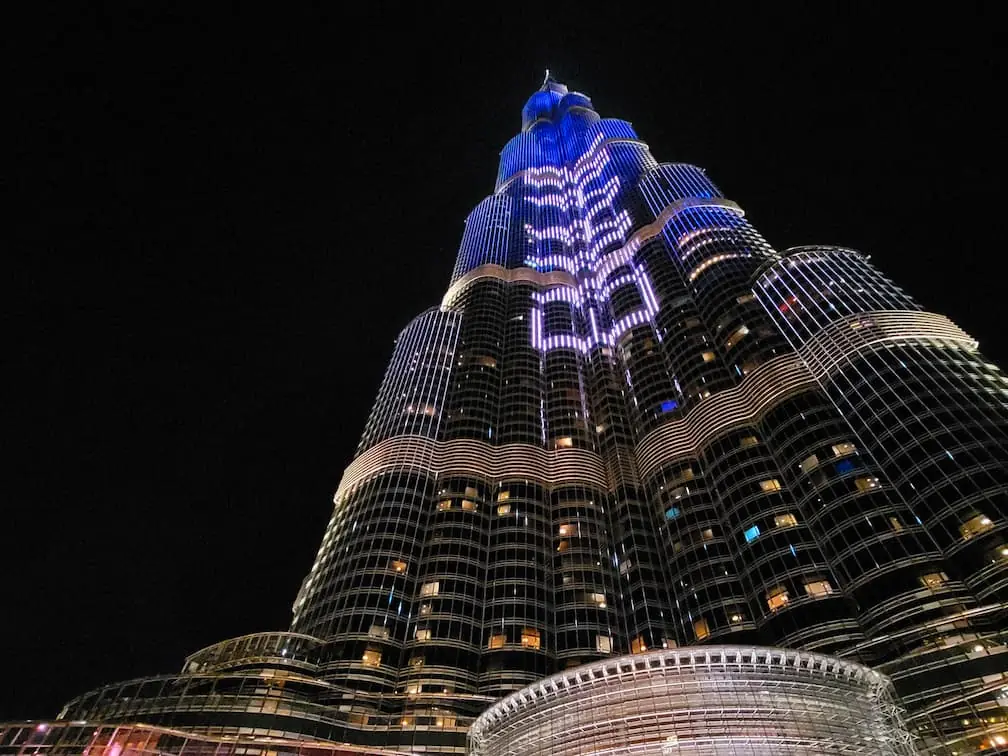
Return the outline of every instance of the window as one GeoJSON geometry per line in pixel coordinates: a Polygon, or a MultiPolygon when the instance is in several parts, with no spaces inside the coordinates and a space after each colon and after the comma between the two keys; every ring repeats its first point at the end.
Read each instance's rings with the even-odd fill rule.
{"type": "Polygon", "coordinates": [[[665,511],[665,516],[667,520],[672,520],[677,518],[680,516],[681,512],[680,508],[674,506],[665,511]]]}
{"type": "Polygon", "coordinates": [[[497,502],[501,502],[508,501],[510,497],[510,491],[506,489],[502,489],[504,490],[499,491],[496,498],[497,502]]]}
{"type": "Polygon", "coordinates": [[[397,573],[402,573],[406,571],[407,567],[407,562],[400,560],[390,560],[390,567],[397,573]]]}
{"type": "Polygon", "coordinates": [[[476,488],[469,486],[471,487],[466,487],[464,495],[468,498],[473,499],[479,498],[479,494],[476,488]]]}
{"type": "Polygon", "coordinates": [[[420,595],[423,596],[436,596],[439,592],[439,581],[435,581],[422,584],[420,595]]]}
{"type": "Polygon", "coordinates": [[[992,529],[994,525],[991,519],[985,515],[977,515],[968,520],[961,525],[959,529],[963,539],[967,540],[975,536],[992,529]]]}
{"type": "Polygon", "coordinates": [[[415,655],[410,657],[409,662],[409,666],[413,668],[418,668],[423,666],[425,661],[425,655],[415,655]]]}
{"type": "Polygon", "coordinates": [[[531,628],[523,628],[521,635],[521,645],[526,648],[539,649],[540,647],[540,634],[539,630],[531,628]]]}
{"type": "Polygon", "coordinates": [[[415,633],[416,640],[421,641],[425,641],[430,640],[432,636],[430,628],[418,628],[415,633]]]}
{"type": "Polygon", "coordinates": [[[449,498],[444,500],[441,500],[438,504],[438,510],[443,511],[450,510],[452,506],[452,502],[449,498]]]}
{"type": "Polygon", "coordinates": [[[929,573],[921,576],[921,581],[924,586],[932,589],[940,587],[948,581],[947,573],[941,572],[936,573],[929,573]]]}
{"type": "Polygon", "coordinates": [[[568,448],[572,448],[573,442],[572,437],[561,437],[554,440],[554,449],[568,448]]]}
{"type": "Polygon", "coordinates": [[[760,481],[760,487],[763,492],[775,492],[781,490],[781,485],[778,479],[772,479],[768,480],[760,481]]]}
{"type": "Polygon", "coordinates": [[[747,543],[752,541],[757,538],[760,534],[760,530],[758,526],[754,525],[744,531],[744,536],[747,543]]]}
{"type": "Polygon", "coordinates": [[[497,516],[503,516],[509,514],[511,511],[511,504],[502,504],[497,506],[497,516]]]}
{"type": "Polygon", "coordinates": [[[569,548],[570,545],[568,540],[561,540],[557,548],[557,552],[562,553],[566,552],[569,548]]]}
{"type": "Polygon", "coordinates": [[[474,511],[478,508],[475,502],[465,498],[462,502],[461,507],[464,511],[474,511]]]}
{"type": "Polygon", "coordinates": [[[740,295],[736,298],[737,304],[747,304],[755,299],[755,295],[751,293],[740,295]]]}
{"type": "Polygon", "coordinates": [[[427,616],[431,614],[432,610],[432,604],[429,602],[425,603],[422,603],[419,608],[419,616],[427,616]]]}
{"type": "Polygon", "coordinates": [[[702,357],[704,362],[712,362],[715,358],[715,354],[710,351],[706,351],[702,353],[702,357]]]}
{"type": "Polygon", "coordinates": [[[700,618],[693,623],[696,640],[702,640],[708,637],[710,633],[707,621],[703,618],[700,618]]]}
{"type": "Polygon", "coordinates": [[[833,593],[833,589],[829,581],[823,580],[818,580],[816,581],[809,581],[805,583],[805,590],[808,595],[816,598],[825,596],[833,593]]]}
{"type": "Polygon", "coordinates": [[[605,594],[601,593],[590,593],[588,597],[590,603],[594,603],[597,607],[601,609],[605,609],[607,605],[606,600],[605,594]]]}
{"type": "Polygon", "coordinates": [[[890,526],[893,531],[898,532],[903,530],[903,526],[898,517],[891,516],[887,519],[889,519],[890,526]]]}
{"type": "Polygon", "coordinates": [[[495,634],[490,637],[488,645],[488,649],[498,649],[503,648],[506,642],[506,634],[495,634]]]}
{"type": "Polygon", "coordinates": [[[841,461],[836,463],[835,469],[838,474],[844,474],[853,471],[855,468],[854,461],[847,459],[841,461]]]}
{"type": "Polygon", "coordinates": [[[863,492],[873,490],[879,487],[879,481],[877,477],[861,477],[854,480],[857,490],[863,492]]]}
{"type": "Polygon", "coordinates": [[[678,408],[678,402],[674,400],[666,400],[661,403],[661,411],[664,413],[672,412],[678,408]]]}
{"type": "Polygon", "coordinates": [[[712,528],[705,528],[700,531],[702,541],[709,541],[714,539],[714,536],[712,528]]]}
{"type": "Polygon", "coordinates": [[[812,454],[799,464],[799,468],[803,473],[807,473],[817,467],[819,463],[817,455],[812,454]]]}
{"type": "Polygon", "coordinates": [[[743,337],[749,333],[749,328],[745,325],[741,325],[731,334],[725,342],[725,349],[729,350],[735,346],[743,337]]]}
{"type": "Polygon", "coordinates": [[[749,448],[758,445],[758,439],[754,436],[745,436],[740,439],[740,448],[749,448]]]}
{"type": "Polygon", "coordinates": [[[612,640],[611,636],[605,635],[597,635],[596,648],[601,653],[612,653],[612,640]]]}
{"type": "Polygon", "coordinates": [[[645,653],[648,649],[645,640],[642,636],[636,636],[631,642],[631,652],[635,654],[640,653],[645,653]]]}
{"type": "Polygon", "coordinates": [[[365,666],[376,667],[380,666],[382,655],[382,650],[376,647],[368,646],[362,657],[362,662],[365,666]]]}
{"type": "Polygon", "coordinates": [[[784,586],[779,586],[766,593],[768,607],[772,611],[777,611],[788,603],[789,599],[789,595],[787,590],[784,586]]]}
{"type": "Polygon", "coordinates": [[[569,523],[563,523],[559,525],[558,532],[559,536],[569,536],[574,534],[575,528],[573,524],[569,523]]]}
{"type": "Polygon", "coordinates": [[[496,367],[497,363],[496,359],[492,357],[484,355],[476,357],[474,361],[478,364],[482,366],[491,368],[496,367]]]}
{"type": "Polygon", "coordinates": [[[855,453],[857,450],[855,444],[848,442],[844,442],[833,445],[832,448],[833,454],[838,457],[855,453]]]}
{"type": "Polygon", "coordinates": [[[797,522],[796,517],[790,513],[778,515],[775,516],[775,526],[779,528],[796,526],[797,522]]]}
{"type": "Polygon", "coordinates": [[[729,616],[729,622],[732,624],[741,624],[744,620],[744,615],[739,611],[732,611],[729,616]]]}
{"type": "Polygon", "coordinates": [[[369,636],[383,639],[387,639],[389,636],[389,632],[388,628],[380,625],[372,625],[369,631],[369,636]]]}

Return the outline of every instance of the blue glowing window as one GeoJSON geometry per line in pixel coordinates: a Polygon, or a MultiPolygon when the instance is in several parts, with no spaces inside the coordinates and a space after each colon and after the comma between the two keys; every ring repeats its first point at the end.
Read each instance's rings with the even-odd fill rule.
{"type": "Polygon", "coordinates": [[[678,517],[681,513],[680,508],[674,506],[664,512],[667,520],[672,520],[678,517]]]}
{"type": "Polygon", "coordinates": [[[667,400],[662,402],[661,407],[662,412],[665,413],[673,411],[678,408],[678,402],[674,400],[667,400]]]}
{"type": "Polygon", "coordinates": [[[849,460],[844,460],[837,463],[835,467],[837,473],[846,473],[851,471],[854,469],[854,465],[853,461],[849,460]]]}
{"type": "Polygon", "coordinates": [[[760,532],[759,527],[755,525],[744,531],[746,542],[750,542],[759,536],[760,532]]]}

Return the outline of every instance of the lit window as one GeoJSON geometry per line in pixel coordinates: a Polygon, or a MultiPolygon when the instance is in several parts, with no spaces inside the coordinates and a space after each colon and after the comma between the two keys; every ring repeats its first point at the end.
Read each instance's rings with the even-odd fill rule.
{"type": "Polygon", "coordinates": [[[409,666],[414,668],[418,668],[423,666],[425,661],[424,655],[416,655],[409,658],[409,666]]]}
{"type": "Polygon", "coordinates": [[[775,492],[781,490],[781,485],[778,479],[772,479],[768,480],[760,481],[760,487],[763,492],[775,492]]]}
{"type": "Polygon", "coordinates": [[[470,486],[465,489],[465,496],[471,499],[479,498],[479,494],[476,488],[470,486]]]}
{"type": "Polygon", "coordinates": [[[729,614],[729,622],[732,624],[738,624],[744,621],[744,615],[740,612],[736,611],[729,614]]]}
{"type": "Polygon", "coordinates": [[[921,576],[921,581],[924,586],[933,589],[939,587],[948,581],[947,573],[941,572],[936,573],[930,573],[921,576]]]}
{"type": "Polygon", "coordinates": [[[856,452],[857,450],[855,444],[848,442],[843,442],[832,446],[832,450],[835,456],[839,457],[848,455],[856,452]]]}
{"type": "Polygon", "coordinates": [[[406,686],[406,691],[407,695],[416,695],[420,693],[422,687],[421,683],[412,683],[406,686]]]}
{"type": "Polygon", "coordinates": [[[511,504],[502,504],[497,507],[497,512],[498,516],[503,516],[509,514],[511,511],[511,504]]]}
{"type": "Polygon", "coordinates": [[[521,635],[521,645],[526,648],[539,649],[540,647],[540,634],[539,630],[531,628],[523,628],[521,635]]]}
{"type": "Polygon", "coordinates": [[[570,523],[564,523],[559,526],[558,533],[561,536],[569,536],[573,534],[575,529],[574,525],[570,523]]]}
{"type": "Polygon", "coordinates": [[[712,362],[715,358],[715,354],[710,351],[706,351],[702,353],[702,357],[704,362],[712,362]]]}
{"type": "Polygon", "coordinates": [[[423,641],[430,640],[432,635],[430,629],[426,628],[418,628],[415,633],[415,638],[419,641],[423,641]]]}
{"type": "Polygon", "coordinates": [[[758,445],[758,439],[754,436],[745,436],[740,439],[740,448],[749,448],[758,445]]]}
{"type": "Polygon", "coordinates": [[[661,406],[661,410],[663,413],[672,412],[678,408],[678,402],[674,400],[667,400],[662,402],[661,406]]]}
{"type": "Polygon", "coordinates": [[[367,666],[374,667],[380,666],[382,655],[382,651],[378,648],[369,646],[365,651],[362,657],[362,663],[367,666]]]}
{"type": "Polygon", "coordinates": [[[397,573],[401,573],[406,571],[407,567],[407,562],[400,560],[390,560],[390,567],[397,573]]]}
{"type": "Polygon", "coordinates": [[[749,328],[745,325],[741,325],[731,334],[725,342],[725,349],[729,350],[735,346],[743,337],[749,333],[749,328]]]}
{"type": "Polygon", "coordinates": [[[903,526],[898,518],[894,516],[890,516],[889,519],[890,526],[892,530],[898,532],[903,530],[903,526]]]}
{"type": "Polygon", "coordinates": [[[476,503],[467,499],[462,500],[461,508],[465,511],[473,511],[477,509],[476,503]]]}
{"type": "Polygon", "coordinates": [[[596,604],[598,608],[603,609],[607,606],[605,594],[601,593],[590,593],[589,596],[589,602],[596,604]]]}
{"type": "Polygon", "coordinates": [[[506,634],[495,634],[491,636],[488,644],[488,648],[493,649],[498,649],[503,648],[506,642],[506,634]]]}
{"type": "Polygon", "coordinates": [[[709,541],[714,539],[714,536],[712,528],[701,529],[701,541],[709,541]]]}
{"type": "Polygon", "coordinates": [[[709,636],[710,632],[706,619],[700,618],[693,623],[696,640],[702,640],[709,636]]]}
{"type": "Polygon", "coordinates": [[[835,469],[838,474],[844,474],[853,471],[855,468],[854,462],[850,459],[846,459],[840,461],[835,464],[835,469]]]}
{"type": "Polygon", "coordinates": [[[648,649],[645,640],[642,636],[636,636],[631,642],[631,652],[635,654],[640,653],[645,653],[648,649]]]}
{"type": "Polygon", "coordinates": [[[419,612],[420,616],[426,616],[432,613],[432,604],[428,602],[429,603],[422,603],[419,608],[419,612]]]}
{"type": "Polygon", "coordinates": [[[568,448],[572,448],[573,444],[573,438],[568,436],[569,437],[562,437],[555,439],[554,444],[554,449],[568,448]]]}
{"type": "Polygon", "coordinates": [[[387,639],[389,636],[389,632],[388,628],[380,625],[372,625],[369,631],[369,636],[383,639],[387,639]]]}
{"type": "Polygon", "coordinates": [[[967,540],[977,535],[992,529],[994,525],[991,519],[985,515],[977,515],[962,524],[959,529],[963,539],[967,540]]]}
{"type": "Polygon", "coordinates": [[[777,611],[788,603],[789,599],[789,594],[786,588],[779,586],[766,593],[768,607],[772,611],[777,611]]]}
{"type": "Polygon", "coordinates": [[[496,498],[497,502],[501,502],[508,501],[510,497],[510,491],[506,489],[502,489],[504,490],[499,491],[496,498]]]}
{"type": "Polygon", "coordinates": [[[422,584],[420,595],[425,597],[438,595],[439,591],[439,581],[435,581],[422,584]]]}
{"type": "Polygon", "coordinates": [[[674,506],[665,511],[665,516],[667,520],[671,520],[675,519],[680,516],[681,512],[680,508],[674,506]]]}
{"type": "Polygon", "coordinates": [[[873,490],[879,487],[879,479],[876,477],[863,477],[855,479],[855,485],[858,491],[868,491],[873,490]]]}
{"type": "Polygon", "coordinates": [[[564,553],[568,550],[570,545],[568,540],[561,540],[556,550],[560,553],[564,553]]]}
{"type": "Polygon", "coordinates": [[[737,304],[747,304],[755,299],[755,295],[751,293],[740,295],[736,298],[737,304]]]}
{"type": "Polygon", "coordinates": [[[799,468],[803,473],[807,473],[817,467],[819,463],[817,455],[813,454],[808,457],[799,464],[799,468]]]}
{"type": "Polygon", "coordinates": [[[775,526],[780,528],[783,527],[792,527],[797,525],[797,521],[794,515],[790,513],[775,516],[775,526]]]}
{"type": "Polygon", "coordinates": [[[804,586],[807,594],[813,597],[822,597],[833,593],[832,585],[827,580],[807,581],[804,586]]]}
{"type": "Polygon", "coordinates": [[[673,551],[676,553],[680,552],[683,548],[683,542],[678,540],[673,543],[673,551]]]}
{"type": "Polygon", "coordinates": [[[596,643],[597,650],[601,653],[612,653],[612,640],[611,636],[603,635],[598,635],[596,643]]]}
{"type": "Polygon", "coordinates": [[[450,510],[452,506],[452,502],[449,498],[444,500],[441,500],[438,504],[438,510],[443,511],[450,510]]]}
{"type": "Polygon", "coordinates": [[[757,538],[760,534],[760,530],[758,526],[754,525],[744,531],[744,535],[746,542],[750,542],[757,538]]]}
{"type": "Polygon", "coordinates": [[[483,355],[477,357],[475,361],[476,363],[485,367],[489,367],[491,368],[496,367],[497,361],[492,357],[483,355]]]}

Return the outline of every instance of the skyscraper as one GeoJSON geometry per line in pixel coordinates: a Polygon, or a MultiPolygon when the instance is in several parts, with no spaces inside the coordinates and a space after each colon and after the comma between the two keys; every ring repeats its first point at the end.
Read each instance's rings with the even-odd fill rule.
{"type": "Polygon", "coordinates": [[[253,729],[382,747],[461,748],[466,727],[494,700],[553,673],[612,656],[701,644],[746,644],[806,649],[870,665],[893,678],[924,747],[940,754],[1008,746],[1005,611],[1008,547],[1004,536],[1008,486],[1008,380],[979,354],[975,341],[945,317],[925,311],[856,251],[828,246],[776,251],[696,165],[657,162],[627,121],[599,117],[590,100],[548,77],[522,110],[522,129],[503,149],[494,190],[468,216],[450,283],[441,303],[416,317],[400,334],[356,453],[336,490],[333,513],[316,558],[295,601],[290,631],[224,641],[189,657],[182,674],[119,684],[76,698],[62,713],[65,720],[137,721],[218,735],[253,729]]]}

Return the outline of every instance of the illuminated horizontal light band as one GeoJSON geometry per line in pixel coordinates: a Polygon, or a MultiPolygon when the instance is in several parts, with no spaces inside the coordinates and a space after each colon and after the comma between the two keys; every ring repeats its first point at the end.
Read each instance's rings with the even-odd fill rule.
{"type": "MultiPolygon", "coordinates": [[[[523,169],[512,174],[498,184],[495,190],[495,194],[502,193],[515,179],[534,177],[542,183],[551,179],[560,179],[566,166],[543,166],[523,169]]],[[[579,163],[587,157],[594,157],[594,154],[604,149],[609,145],[622,143],[635,145],[647,150],[649,149],[647,144],[639,139],[627,137],[611,137],[600,142],[591,150],[579,159],[579,163]]]]}
{"type": "Polygon", "coordinates": [[[473,281],[484,278],[492,278],[505,282],[520,282],[529,283],[544,289],[559,286],[577,288],[577,279],[571,274],[563,270],[554,270],[542,272],[527,267],[509,268],[494,264],[486,264],[468,271],[449,287],[442,300],[441,309],[447,309],[453,306],[461,292],[473,281]]]}
{"type": "Polygon", "coordinates": [[[817,386],[816,380],[795,354],[786,354],[775,358],[758,367],[737,387],[717,393],[701,401],[684,418],[667,422],[647,434],[634,448],[642,481],[646,480],[662,466],[681,456],[695,456],[703,445],[716,436],[735,427],[751,425],[768,409],[789,396],[817,386]]]}
{"type": "Polygon", "coordinates": [[[717,263],[730,259],[749,257],[752,255],[734,252],[732,253],[723,253],[707,258],[693,269],[688,275],[688,279],[690,283],[694,282],[696,278],[709,268],[717,263]]]}
{"type": "Polygon", "coordinates": [[[575,448],[548,450],[528,444],[507,444],[496,446],[481,441],[466,439],[435,441],[419,436],[396,436],[380,442],[359,456],[346,469],[333,500],[337,503],[361,483],[385,471],[416,470],[439,476],[474,476],[499,480],[532,479],[552,487],[587,483],[610,491],[605,463],[596,452],[575,448]]]}
{"type": "Polygon", "coordinates": [[[603,660],[559,672],[505,697],[478,716],[468,732],[472,756],[501,756],[518,753],[528,756],[574,756],[590,742],[592,752],[608,754],[624,751],[628,741],[641,745],[641,753],[697,753],[730,752],[769,753],[806,751],[911,756],[917,752],[895,702],[892,683],[887,677],[863,665],[814,652],[742,646],[707,646],[653,651],[603,660]]]}
{"type": "Polygon", "coordinates": [[[902,311],[879,311],[859,313],[835,321],[808,340],[800,349],[799,353],[817,379],[821,379],[841,368],[859,354],[879,344],[890,342],[938,341],[953,342],[973,352],[978,348],[978,342],[944,315],[912,310],[902,311]]]}

